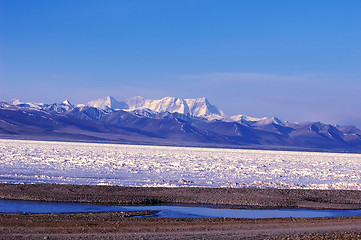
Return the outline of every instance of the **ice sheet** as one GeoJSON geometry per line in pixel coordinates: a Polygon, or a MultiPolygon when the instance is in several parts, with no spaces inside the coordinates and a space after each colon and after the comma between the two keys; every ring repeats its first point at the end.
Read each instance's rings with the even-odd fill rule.
{"type": "Polygon", "coordinates": [[[191,187],[195,186],[208,187],[260,187],[283,188],[332,189],[354,189],[361,190],[361,154],[329,153],[278,151],[179,147],[86,143],[19,140],[0,140],[0,182],[21,183],[49,183],[72,184],[97,184],[131,186],[164,186],[168,187],[183,186],[191,187]]]}

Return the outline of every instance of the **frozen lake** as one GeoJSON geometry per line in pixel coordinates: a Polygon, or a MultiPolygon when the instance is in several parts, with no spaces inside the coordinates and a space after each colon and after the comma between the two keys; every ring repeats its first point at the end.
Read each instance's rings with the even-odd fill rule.
{"type": "Polygon", "coordinates": [[[331,189],[354,189],[361,190],[361,154],[328,153],[275,151],[176,147],[131,145],[88,143],[50,142],[23,140],[0,140],[0,182],[17,183],[50,183],[73,184],[99,184],[129,186],[164,186],[168,187],[179,186],[224,187],[261,187],[284,188],[331,189]]]}

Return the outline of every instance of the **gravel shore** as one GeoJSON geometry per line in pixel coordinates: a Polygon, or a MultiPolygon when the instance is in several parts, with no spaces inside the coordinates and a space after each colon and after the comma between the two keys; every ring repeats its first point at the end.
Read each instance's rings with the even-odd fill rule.
{"type": "Polygon", "coordinates": [[[227,207],[242,208],[303,208],[326,209],[361,209],[361,191],[347,190],[312,190],[290,189],[268,189],[246,188],[210,188],[184,187],[176,188],[154,187],[132,187],[110,186],[79,185],[51,184],[12,184],[0,183],[0,199],[34,200],[45,201],[80,202],[92,203],[110,205],[156,205],[173,203],[227,205],[227,207]]]}
{"type": "MultiPolygon", "coordinates": [[[[129,217],[143,213],[111,213],[49,214],[16,214],[0,213],[0,239],[361,239],[361,217],[309,218],[263,219],[174,219],[136,218],[129,217]]],[[[53,201],[78,202],[119,205],[147,205],[173,203],[206,204],[214,204],[226,207],[230,206],[236,208],[286,208],[345,209],[360,209],[361,191],[323,190],[263,189],[199,188],[142,188],[107,186],[70,185],[36,184],[0,184],[0,199],[7,199],[53,201]]]]}

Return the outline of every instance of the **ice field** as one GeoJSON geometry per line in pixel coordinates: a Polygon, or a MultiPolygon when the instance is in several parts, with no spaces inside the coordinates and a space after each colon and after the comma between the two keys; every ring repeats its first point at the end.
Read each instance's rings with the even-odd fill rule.
{"type": "Polygon", "coordinates": [[[261,187],[284,188],[333,189],[354,189],[361,190],[361,154],[329,153],[278,151],[202,148],[129,145],[89,143],[53,142],[22,140],[0,140],[0,182],[17,183],[50,183],[73,184],[99,184],[129,186],[184,186],[221,187],[261,187]]]}

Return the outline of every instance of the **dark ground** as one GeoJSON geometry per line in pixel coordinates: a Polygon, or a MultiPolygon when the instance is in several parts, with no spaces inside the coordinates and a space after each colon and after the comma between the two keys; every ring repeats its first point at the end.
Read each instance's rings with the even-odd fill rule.
{"type": "MultiPolygon", "coordinates": [[[[361,239],[361,217],[314,218],[260,219],[174,219],[136,218],[129,217],[130,214],[118,213],[47,214],[14,214],[0,213],[0,239],[361,239]]],[[[361,203],[361,191],[317,190],[265,189],[256,189],[246,188],[242,189],[220,188],[142,188],[107,186],[62,185],[42,184],[33,185],[15,184],[0,184],[0,198],[5,199],[56,201],[69,201],[121,205],[138,205],[170,203],[215,204],[231,205],[238,208],[273,208],[277,207],[296,208],[305,208],[360,209],[361,203]]]]}
{"type": "Polygon", "coordinates": [[[78,185],[52,184],[12,184],[0,183],[0,199],[36,200],[45,201],[80,202],[119,205],[152,205],[166,203],[210,204],[221,205],[232,205],[237,208],[301,208],[330,209],[361,209],[361,191],[345,190],[311,190],[289,189],[267,189],[245,188],[208,188],[186,187],[173,188],[157,187],[132,187],[110,186],[78,185]]]}

